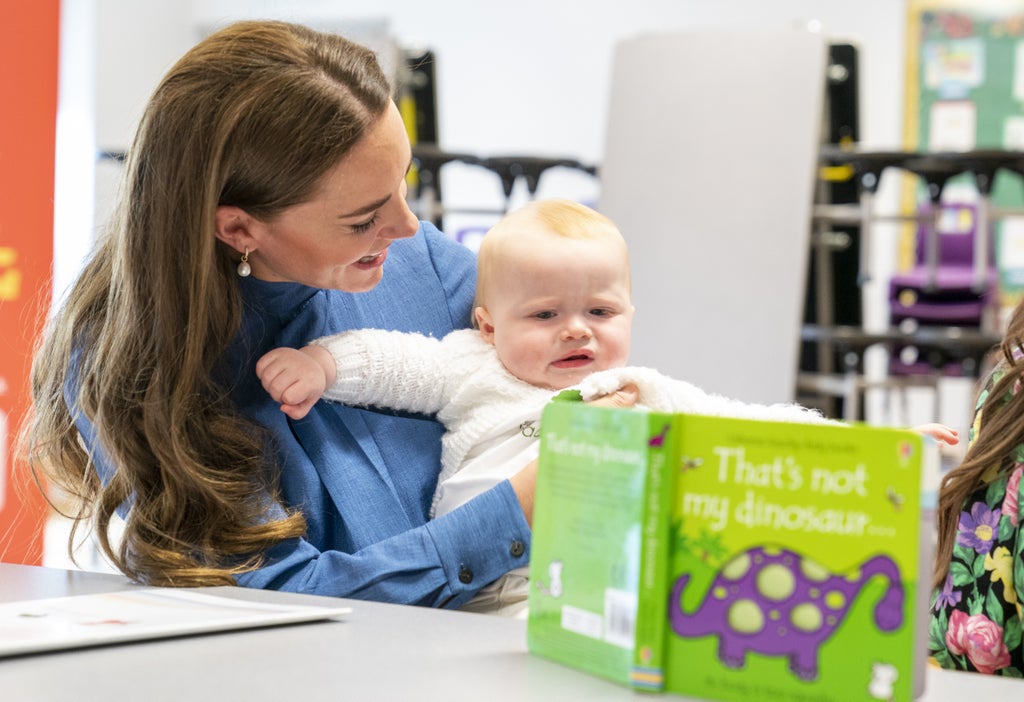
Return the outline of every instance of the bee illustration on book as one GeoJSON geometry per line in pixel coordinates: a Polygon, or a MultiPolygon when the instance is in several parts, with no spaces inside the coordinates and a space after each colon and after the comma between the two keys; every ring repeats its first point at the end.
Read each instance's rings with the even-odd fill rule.
{"type": "Polygon", "coordinates": [[[886,491],[886,497],[893,506],[895,511],[900,511],[906,500],[905,495],[900,494],[891,486],[887,486],[886,491]]]}
{"type": "Polygon", "coordinates": [[[699,468],[703,463],[703,459],[699,458],[692,458],[684,456],[681,460],[680,471],[682,473],[699,468]]]}

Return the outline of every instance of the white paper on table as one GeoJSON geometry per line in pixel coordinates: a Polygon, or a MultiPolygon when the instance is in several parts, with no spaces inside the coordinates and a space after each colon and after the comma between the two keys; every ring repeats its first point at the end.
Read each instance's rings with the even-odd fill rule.
{"type": "Polygon", "coordinates": [[[351,612],[351,608],[267,603],[242,600],[181,588],[141,588],[136,590],[0,603],[0,657],[105,644],[332,619],[351,612]]]}

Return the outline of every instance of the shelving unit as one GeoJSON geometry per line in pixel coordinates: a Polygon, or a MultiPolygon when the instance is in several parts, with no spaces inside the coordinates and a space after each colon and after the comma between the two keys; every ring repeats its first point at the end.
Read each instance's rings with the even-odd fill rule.
{"type": "MultiPolygon", "coordinates": [[[[998,283],[992,267],[992,223],[1002,217],[1022,214],[1016,208],[993,208],[990,199],[991,185],[996,173],[1002,169],[1018,175],[1024,173],[1024,151],[986,149],[963,152],[871,151],[827,146],[822,149],[822,163],[849,168],[860,190],[858,205],[815,204],[814,227],[819,242],[835,223],[858,226],[861,248],[861,265],[858,276],[858,286],[873,276],[864,253],[872,243],[872,225],[884,220],[917,223],[923,241],[923,292],[937,292],[948,279],[941,264],[939,220],[944,186],[951,178],[967,173],[973,176],[978,186],[979,200],[977,204],[970,283],[960,294],[974,295],[988,307],[974,323],[961,319],[950,325],[938,324],[935,319],[878,331],[856,326],[833,325],[827,320],[803,326],[801,340],[817,345],[822,366],[814,372],[804,372],[797,378],[800,391],[842,398],[842,416],[849,420],[863,419],[861,396],[869,388],[905,389],[910,386],[926,386],[937,390],[938,381],[956,367],[964,375],[978,377],[985,369],[990,352],[1001,339],[994,288],[998,283]],[[873,197],[882,174],[886,169],[898,169],[917,176],[927,188],[929,205],[920,215],[879,215],[874,212],[873,197]],[[918,374],[891,375],[875,382],[864,375],[863,356],[868,349],[878,346],[886,348],[891,358],[900,347],[915,346],[929,371],[918,374]],[[835,352],[842,358],[837,367],[828,364],[835,352]]],[[[829,288],[821,284],[815,288],[819,307],[829,308],[829,288]]]]}

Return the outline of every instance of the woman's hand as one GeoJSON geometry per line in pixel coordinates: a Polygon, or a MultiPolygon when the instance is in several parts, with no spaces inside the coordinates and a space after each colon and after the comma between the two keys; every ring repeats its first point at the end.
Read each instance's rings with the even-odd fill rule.
{"type": "Polygon", "coordinates": [[[534,459],[509,479],[513,489],[518,499],[526,521],[532,528],[532,517],[538,460],[534,459]]]}

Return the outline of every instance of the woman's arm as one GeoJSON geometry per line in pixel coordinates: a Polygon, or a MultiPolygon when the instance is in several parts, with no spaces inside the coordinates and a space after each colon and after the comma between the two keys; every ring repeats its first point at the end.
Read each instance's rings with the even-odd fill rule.
{"type": "MultiPolygon", "coordinates": [[[[529,561],[536,461],[531,462],[508,481],[504,481],[452,511],[421,526],[403,531],[393,511],[379,507],[392,493],[381,489],[379,476],[355,468],[362,462],[351,456],[344,466],[339,466],[338,473],[348,480],[344,490],[339,489],[334,503],[349,500],[342,525],[323,526],[324,538],[355,537],[362,526],[372,543],[351,553],[338,550],[320,551],[307,540],[293,540],[280,544],[270,552],[263,568],[238,578],[241,585],[328,595],[435,606],[458,607],[475,595],[479,588],[529,561]],[[393,527],[397,533],[375,541],[374,532],[393,527]]],[[[636,387],[628,386],[592,404],[611,407],[630,407],[636,400],[636,387]]],[[[290,423],[303,443],[309,435],[323,437],[327,428],[315,426],[322,407],[307,421],[290,423]]],[[[337,436],[324,439],[324,451],[337,451],[343,442],[337,436]]],[[[394,447],[396,451],[407,448],[409,461],[421,453],[416,447],[394,447]]],[[[317,515],[322,509],[314,500],[305,511],[317,515]]],[[[321,526],[318,520],[312,531],[319,533],[321,526]]],[[[393,480],[411,476],[392,475],[393,480]]]]}
{"type": "Polygon", "coordinates": [[[512,488],[507,480],[448,514],[422,525],[380,540],[352,553],[335,550],[319,550],[306,539],[294,539],[279,544],[268,552],[264,567],[237,577],[238,585],[331,596],[440,607],[457,607],[470,599],[482,587],[512,569],[526,565],[529,559],[529,529],[512,488]]]}

